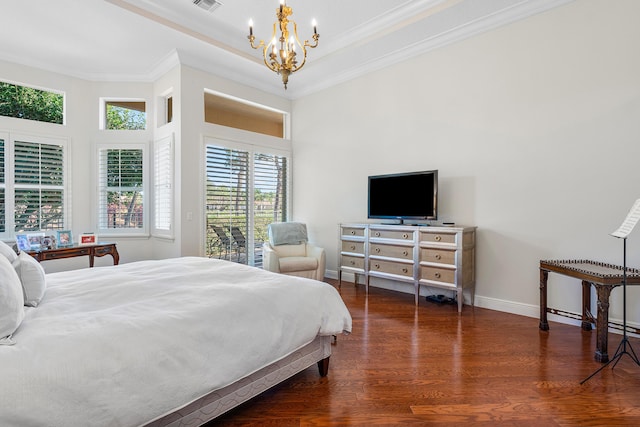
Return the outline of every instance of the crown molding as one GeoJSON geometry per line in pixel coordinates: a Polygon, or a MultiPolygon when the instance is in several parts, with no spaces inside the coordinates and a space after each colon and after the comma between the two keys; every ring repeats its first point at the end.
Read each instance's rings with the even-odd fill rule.
{"type": "Polygon", "coordinates": [[[323,78],[318,80],[304,79],[299,90],[296,85],[291,92],[292,99],[300,98],[359,77],[400,63],[429,52],[512,23],[572,2],[576,0],[546,0],[538,1],[524,0],[518,4],[500,11],[449,29],[443,32],[397,49],[393,51],[357,65],[338,72],[334,70],[323,78]]]}

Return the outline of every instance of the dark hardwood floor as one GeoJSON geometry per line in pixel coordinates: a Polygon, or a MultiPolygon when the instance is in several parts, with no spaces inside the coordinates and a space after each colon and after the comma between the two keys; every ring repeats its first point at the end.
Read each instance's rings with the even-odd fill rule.
{"type": "MultiPolygon", "coordinates": [[[[602,365],[593,359],[596,339],[595,331],[586,332],[575,326],[551,323],[551,331],[539,331],[537,319],[466,306],[460,316],[454,305],[438,305],[421,298],[419,307],[414,307],[412,295],[372,288],[367,298],[363,287],[343,282],[341,294],[353,317],[353,333],[348,336],[339,336],[331,358],[328,377],[320,378],[315,365],[209,424],[218,426],[369,426],[373,425],[560,426],[640,426],[640,368],[625,354],[614,369],[609,366],[584,384],[579,383],[602,365]]],[[[609,333],[609,355],[613,356],[622,336],[609,333]]],[[[640,353],[640,342],[632,337],[631,346],[640,353]]]]}

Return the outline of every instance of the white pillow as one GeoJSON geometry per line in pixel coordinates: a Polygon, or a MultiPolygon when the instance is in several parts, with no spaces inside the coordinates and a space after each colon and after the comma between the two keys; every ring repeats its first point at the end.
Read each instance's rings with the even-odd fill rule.
{"type": "Polygon", "coordinates": [[[31,256],[25,252],[21,252],[17,258],[12,264],[21,282],[24,295],[24,305],[36,307],[44,295],[46,287],[45,274],[43,267],[31,256]]]}
{"type": "Polygon", "coordinates": [[[10,262],[13,262],[17,257],[17,255],[15,251],[9,245],[2,241],[0,241],[0,254],[4,255],[10,262]]]}
{"type": "Polygon", "coordinates": [[[15,343],[11,336],[20,325],[24,317],[24,299],[22,287],[20,284],[20,280],[15,270],[10,262],[4,256],[0,256],[0,345],[11,345],[15,343]]]}

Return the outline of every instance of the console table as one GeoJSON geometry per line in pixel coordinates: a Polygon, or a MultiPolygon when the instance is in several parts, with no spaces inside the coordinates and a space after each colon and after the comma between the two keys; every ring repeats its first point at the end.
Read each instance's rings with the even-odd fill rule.
{"type": "MultiPolygon", "coordinates": [[[[608,318],[609,298],[612,289],[623,284],[623,267],[589,260],[541,260],[539,268],[540,272],[540,318],[539,329],[544,330],[549,330],[549,325],[547,319],[547,312],[557,312],[547,306],[547,289],[548,273],[553,272],[582,280],[582,303],[581,328],[588,331],[592,329],[592,323],[596,323],[596,343],[595,360],[603,363],[608,362],[608,332],[609,322],[608,318]],[[591,296],[590,289],[592,284],[595,288],[597,295],[597,318],[591,314],[591,296]]],[[[640,269],[627,268],[626,273],[627,285],[640,285],[640,269]]]]}
{"type": "Polygon", "coordinates": [[[77,257],[84,256],[89,256],[89,263],[90,267],[94,267],[94,258],[107,255],[111,255],[113,259],[113,264],[116,265],[119,263],[119,255],[115,243],[107,243],[99,242],[95,244],[85,245],[79,245],[75,244],[70,246],[59,247],[55,249],[48,249],[29,251],[25,251],[39,262],[49,260],[77,257]]]}

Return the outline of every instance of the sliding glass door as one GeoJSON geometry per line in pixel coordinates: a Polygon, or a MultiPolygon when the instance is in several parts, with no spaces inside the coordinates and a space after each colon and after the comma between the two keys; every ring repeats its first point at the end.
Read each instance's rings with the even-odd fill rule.
{"type": "Polygon", "coordinates": [[[287,221],[288,216],[289,154],[246,145],[242,145],[214,139],[207,139],[205,144],[206,166],[206,243],[205,252],[207,256],[229,260],[250,265],[262,266],[261,249],[263,242],[267,240],[267,225],[273,222],[287,221]]]}

